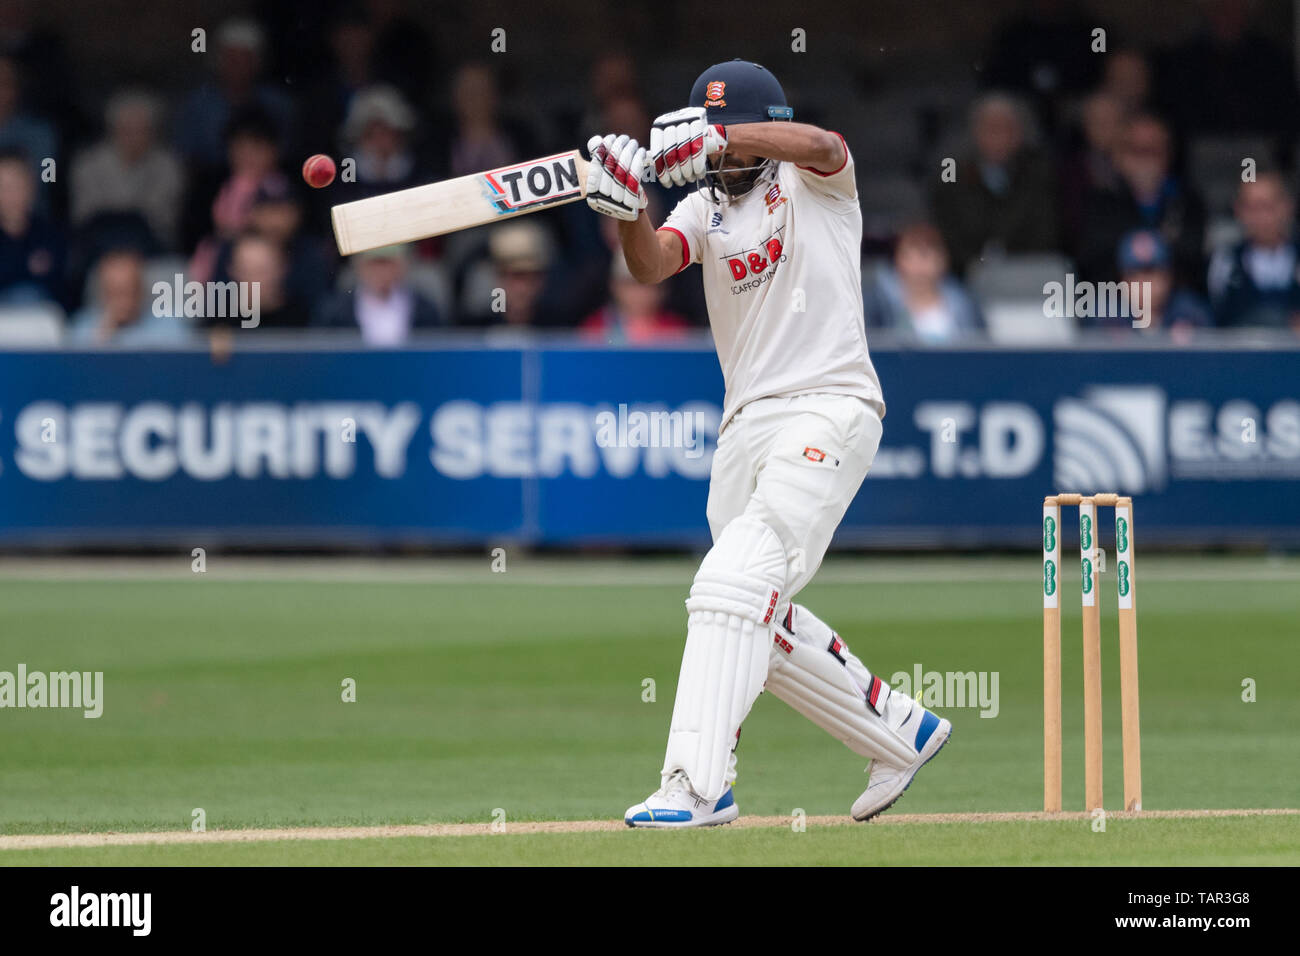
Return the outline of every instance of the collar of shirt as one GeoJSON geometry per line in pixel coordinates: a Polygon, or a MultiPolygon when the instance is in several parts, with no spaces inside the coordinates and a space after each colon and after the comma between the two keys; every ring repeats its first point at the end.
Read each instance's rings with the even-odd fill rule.
{"type": "Polygon", "coordinates": [[[1263,288],[1278,288],[1288,286],[1292,281],[1296,265],[1295,249],[1289,242],[1272,249],[1255,246],[1247,247],[1244,258],[1244,264],[1256,284],[1263,288]]]}
{"type": "Polygon", "coordinates": [[[357,298],[356,317],[364,341],[372,345],[385,346],[401,344],[406,338],[411,326],[414,308],[413,296],[407,287],[398,287],[385,299],[359,287],[356,293],[357,298]]]}

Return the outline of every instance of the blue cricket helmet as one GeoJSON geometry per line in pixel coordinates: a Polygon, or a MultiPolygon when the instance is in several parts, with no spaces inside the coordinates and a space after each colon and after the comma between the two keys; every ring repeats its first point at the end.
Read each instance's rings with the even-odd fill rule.
{"type": "Polygon", "coordinates": [[[708,67],[695,81],[690,95],[689,106],[705,107],[709,124],[733,124],[793,119],[793,109],[788,106],[782,87],[770,71],[758,64],[738,59],[708,67]]]}

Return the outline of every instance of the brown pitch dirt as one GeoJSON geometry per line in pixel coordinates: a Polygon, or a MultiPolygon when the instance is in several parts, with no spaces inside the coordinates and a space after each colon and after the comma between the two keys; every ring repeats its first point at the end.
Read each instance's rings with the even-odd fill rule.
{"type": "MultiPolygon", "coordinates": [[[[233,830],[76,833],[0,836],[0,850],[91,847],[154,844],[191,844],[293,840],[337,840],[405,837],[436,837],[620,831],[627,829],[620,820],[590,820],[582,821],[510,822],[500,825],[479,823],[337,827],[307,827],[233,830]]],[[[1089,813],[998,812],[990,813],[884,814],[865,826],[875,826],[1088,820],[1089,813]]],[[[1183,818],[1188,819],[1253,816],[1300,815],[1300,808],[1277,809],[1245,809],[1116,811],[1107,813],[1107,820],[1183,818]]],[[[794,819],[783,816],[749,816],[727,825],[732,828],[770,828],[790,826],[794,819]]],[[[810,828],[858,825],[847,816],[808,816],[805,823],[810,828]]]]}

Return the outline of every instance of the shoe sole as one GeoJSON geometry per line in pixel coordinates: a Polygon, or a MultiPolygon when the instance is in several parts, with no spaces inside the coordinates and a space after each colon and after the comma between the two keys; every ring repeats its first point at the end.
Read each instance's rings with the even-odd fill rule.
{"type": "Polygon", "coordinates": [[[737,807],[734,805],[724,812],[722,818],[714,819],[704,822],[679,823],[675,822],[634,822],[625,818],[624,823],[628,828],[637,829],[678,829],[712,827],[726,825],[738,819],[740,814],[737,807]]]}
{"type": "Polygon", "coordinates": [[[921,770],[942,751],[953,735],[953,729],[950,725],[949,731],[937,748],[917,767],[905,785],[893,799],[878,809],[864,816],[852,818],[858,822],[867,822],[889,809],[902,797],[921,770]]]}

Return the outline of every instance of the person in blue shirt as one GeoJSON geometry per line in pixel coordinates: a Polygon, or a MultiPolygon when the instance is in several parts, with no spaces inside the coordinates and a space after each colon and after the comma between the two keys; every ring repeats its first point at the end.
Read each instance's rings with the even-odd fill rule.
{"type": "Polygon", "coordinates": [[[942,344],[970,338],[979,334],[984,327],[977,305],[959,281],[949,272],[949,258],[943,238],[935,227],[925,222],[905,227],[899,234],[892,264],[879,268],[864,301],[867,328],[880,328],[926,344],[942,344]]]}
{"type": "Polygon", "coordinates": [[[191,329],[187,319],[171,316],[167,307],[155,307],[155,299],[145,287],[144,260],[137,252],[123,250],[106,253],[96,266],[93,301],[73,316],[68,337],[68,343],[77,346],[155,347],[184,345],[191,340],[191,329]]]}
{"type": "Polygon", "coordinates": [[[1225,327],[1255,327],[1288,328],[1300,332],[1300,250],[1293,232],[1294,202],[1290,189],[1280,173],[1270,171],[1259,173],[1254,182],[1241,183],[1234,208],[1235,217],[1244,237],[1239,242],[1217,250],[1211,261],[1208,283],[1219,324],[1225,327]]]}

